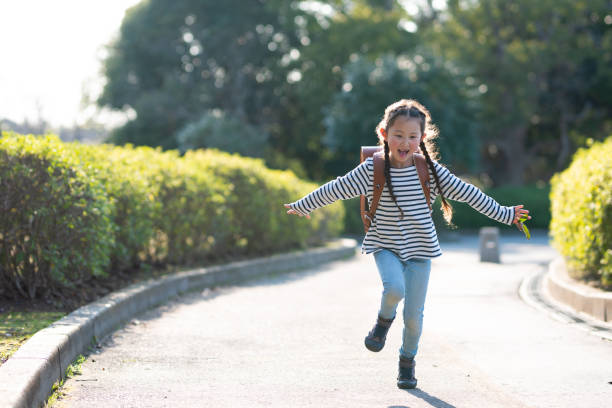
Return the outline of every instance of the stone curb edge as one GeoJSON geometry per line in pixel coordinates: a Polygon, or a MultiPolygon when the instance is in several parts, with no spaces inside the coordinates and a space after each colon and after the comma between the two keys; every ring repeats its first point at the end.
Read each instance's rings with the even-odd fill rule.
{"type": "Polygon", "coordinates": [[[158,279],[134,284],[80,308],[35,334],[14,353],[0,368],[0,406],[10,408],[35,407],[43,405],[50,394],[54,383],[63,377],[67,367],[97,339],[99,340],[116,330],[125,322],[135,315],[162,303],[175,296],[189,290],[235,283],[259,276],[310,267],[322,263],[354,256],[357,248],[357,241],[345,238],[334,241],[327,247],[300,251],[186,271],[158,279]]]}
{"type": "Polygon", "coordinates": [[[572,281],[567,274],[565,262],[563,258],[557,257],[550,263],[548,271],[545,281],[548,292],[553,299],[568,306],[574,310],[585,313],[601,322],[612,322],[612,293],[605,293],[589,287],[585,285],[581,285],[572,281]]]}
{"type": "Polygon", "coordinates": [[[566,304],[558,301],[550,294],[546,284],[546,277],[550,265],[548,265],[536,268],[523,278],[519,288],[519,295],[526,304],[544,313],[549,317],[561,323],[572,325],[574,327],[597,337],[610,341],[612,341],[612,323],[603,322],[585,313],[577,311],[566,304]]]}

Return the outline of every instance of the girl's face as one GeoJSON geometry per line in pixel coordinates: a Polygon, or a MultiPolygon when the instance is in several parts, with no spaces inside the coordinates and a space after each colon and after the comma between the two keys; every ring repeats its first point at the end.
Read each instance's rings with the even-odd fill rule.
{"type": "Polygon", "coordinates": [[[389,156],[392,167],[397,168],[407,167],[413,165],[413,154],[417,152],[421,141],[423,137],[420,126],[420,121],[418,118],[408,117],[403,115],[397,117],[386,133],[384,129],[380,129],[384,139],[388,142],[389,148],[389,156]]]}

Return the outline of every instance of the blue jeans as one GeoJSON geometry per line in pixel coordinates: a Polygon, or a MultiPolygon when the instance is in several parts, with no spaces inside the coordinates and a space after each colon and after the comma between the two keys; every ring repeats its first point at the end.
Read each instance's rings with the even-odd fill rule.
{"type": "Polygon", "coordinates": [[[404,308],[403,313],[404,325],[402,345],[399,351],[401,356],[410,358],[415,356],[417,352],[419,339],[422,331],[423,312],[432,260],[413,258],[403,262],[394,252],[386,249],[373,253],[383,285],[382,299],[379,314],[382,318],[390,319],[395,317],[397,305],[404,297],[404,308]]]}

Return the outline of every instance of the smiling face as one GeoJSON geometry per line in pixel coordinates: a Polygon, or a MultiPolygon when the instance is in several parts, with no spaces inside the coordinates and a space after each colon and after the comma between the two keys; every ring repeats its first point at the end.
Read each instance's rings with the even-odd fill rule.
{"type": "Polygon", "coordinates": [[[420,119],[402,115],[395,118],[393,123],[385,133],[385,129],[380,130],[383,137],[388,143],[389,147],[389,155],[391,167],[398,168],[407,167],[413,165],[413,154],[417,152],[423,135],[420,124],[420,119]]]}

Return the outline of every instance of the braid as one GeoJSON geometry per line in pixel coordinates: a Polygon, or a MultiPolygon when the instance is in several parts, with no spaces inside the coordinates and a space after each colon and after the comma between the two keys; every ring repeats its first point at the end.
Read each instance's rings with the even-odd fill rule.
{"type": "Polygon", "coordinates": [[[385,140],[384,144],[385,160],[385,172],[386,183],[388,187],[391,196],[394,201],[400,212],[400,219],[404,219],[404,214],[401,208],[398,203],[395,195],[393,191],[390,174],[390,169],[389,148],[388,144],[385,140]]]}
{"type": "Polygon", "coordinates": [[[425,144],[422,140],[420,143],[420,149],[424,155],[434,177],[439,193],[442,203],[442,207],[444,218],[449,225],[452,225],[452,219],[453,211],[452,207],[446,200],[443,194],[441,186],[438,175],[432,160],[429,154],[425,144]]]}

